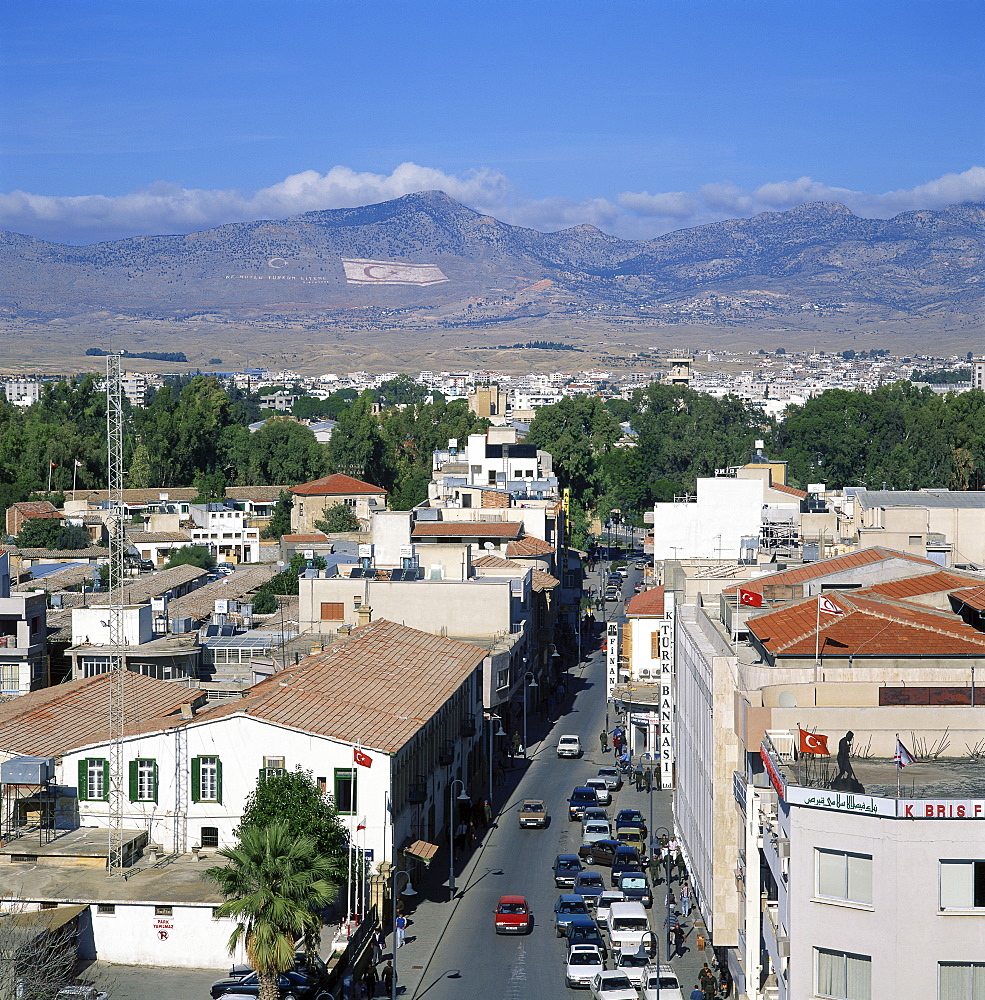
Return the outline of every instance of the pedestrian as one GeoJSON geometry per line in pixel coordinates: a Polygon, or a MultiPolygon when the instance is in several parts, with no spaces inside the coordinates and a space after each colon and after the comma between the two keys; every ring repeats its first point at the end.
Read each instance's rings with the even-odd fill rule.
{"type": "Polygon", "coordinates": [[[606,730],[602,730],[599,735],[600,743],[600,751],[603,753],[607,752],[607,744],[608,742],[606,730]]]}
{"type": "Polygon", "coordinates": [[[374,965],[371,961],[368,966],[363,977],[363,983],[368,997],[372,998],[376,996],[376,990],[379,978],[374,965]]]}
{"type": "Polygon", "coordinates": [[[698,974],[699,983],[703,990],[706,982],[709,978],[713,978],[713,974],[707,962],[705,962],[698,974]]]}
{"type": "Polygon", "coordinates": [[[681,885],[680,890],[680,898],[682,914],[685,918],[689,917],[691,910],[691,888],[685,880],[681,885]]]}
{"type": "Polygon", "coordinates": [[[679,882],[684,882],[688,876],[686,864],[682,852],[678,849],[675,856],[674,863],[677,870],[677,875],[679,882]]]}
{"type": "Polygon", "coordinates": [[[713,974],[704,981],[704,1000],[715,1000],[717,992],[717,982],[713,974]]]}
{"type": "Polygon", "coordinates": [[[647,793],[651,793],[652,779],[651,777],[652,773],[652,768],[647,767],[644,773],[644,788],[647,793]]]}
{"type": "Polygon", "coordinates": [[[637,763],[634,775],[634,780],[637,791],[643,791],[643,780],[644,770],[641,763],[637,763]]]}
{"type": "Polygon", "coordinates": [[[682,928],[679,923],[676,923],[673,931],[674,945],[674,955],[683,956],[687,950],[685,943],[686,939],[685,934],[682,928]]]}
{"type": "Polygon", "coordinates": [[[392,962],[388,960],[382,971],[380,978],[384,988],[385,996],[390,997],[393,993],[393,986],[396,981],[396,974],[392,966],[392,962]]]}
{"type": "Polygon", "coordinates": [[[374,965],[378,964],[382,961],[385,945],[385,936],[382,929],[378,929],[373,935],[373,951],[372,960],[374,965]]]}
{"type": "Polygon", "coordinates": [[[469,826],[463,821],[456,826],[455,841],[456,850],[458,854],[465,853],[470,839],[469,830],[469,826]]]}
{"type": "Polygon", "coordinates": [[[405,938],[407,923],[407,918],[402,914],[397,917],[395,922],[396,934],[396,948],[400,948],[406,943],[405,938]]]}
{"type": "Polygon", "coordinates": [[[520,753],[521,745],[521,739],[518,732],[514,732],[511,739],[512,756],[515,758],[520,753]]]}
{"type": "Polygon", "coordinates": [[[704,1000],[705,996],[704,990],[700,988],[699,984],[695,984],[695,986],[689,996],[689,1000],[704,1000]]]}

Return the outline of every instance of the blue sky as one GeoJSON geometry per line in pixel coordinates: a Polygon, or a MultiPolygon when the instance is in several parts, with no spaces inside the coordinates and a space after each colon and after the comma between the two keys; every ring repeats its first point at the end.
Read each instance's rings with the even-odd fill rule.
{"type": "Polygon", "coordinates": [[[75,244],[144,233],[195,231],[226,222],[368,203],[433,186],[503,220],[547,230],[588,222],[621,236],[640,237],[815,200],[841,200],[860,215],[876,216],[985,198],[985,4],[980,0],[851,0],[583,2],[399,2],[171,0],[50,0],[0,6],[0,228],[75,244]]]}

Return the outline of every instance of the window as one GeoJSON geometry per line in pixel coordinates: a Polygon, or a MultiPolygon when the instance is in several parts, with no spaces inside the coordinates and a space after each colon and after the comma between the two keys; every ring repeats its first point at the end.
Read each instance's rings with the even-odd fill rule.
{"type": "Polygon", "coordinates": [[[55,902],[40,902],[40,909],[42,910],[53,909],[57,908],[59,904],[55,902]]]}
{"type": "Polygon", "coordinates": [[[316,779],[320,794],[325,795],[327,792],[327,776],[318,776],[316,779]]]}
{"type": "Polygon", "coordinates": [[[20,693],[19,678],[19,669],[17,663],[4,663],[0,665],[0,694],[5,694],[20,693]]]}
{"type": "Polygon", "coordinates": [[[201,828],[200,843],[201,847],[216,849],[219,847],[219,832],[218,827],[204,826],[201,828]]]}
{"type": "Polygon", "coordinates": [[[97,913],[104,915],[115,915],[115,904],[97,904],[97,913]]]}
{"type": "Polygon", "coordinates": [[[335,806],[338,813],[352,815],[356,813],[356,776],[354,768],[336,769],[334,773],[334,796],[335,806]]]}
{"type": "Polygon", "coordinates": [[[342,621],[344,618],[344,602],[322,602],[320,606],[321,621],[342,621]]]}
{"type": "Polygon", "coordinates": [[[855,854],[822,849],[816,849],[816,894],[821,897],[867,904],[872,904],[872,859],[870,855],[855,854]]]}
{"type": "Polygon", "coordinates": [[[158,767],[155,759],[136,759],[129,762],[129,797],[131,801],[156,803],[158,799],[158,767]]]}
{"type": "Polygon", "coordinates": [[[908,544],[918,546],[922,543],[923,539],[923,535],[908,535],[908,544]]]}
{"type": "Polygon", "coordinates": [[[940,861],[940,909],[968,909],[985,907],[985,861],[979,860],[940,861]]]}
{"type": "Polygon", "coordinates": [[[192,759],[192,802],[210,801],[222,803],[222,767],[220,759],[214,756],[201,756],[192,759]]]}
{"type": "Polygon", "coordinates": [[[841,1000],[871,1000],[871,957],[820,948],[816,948],[816,993],[822,996],[837,998],[841,1000]]]}
{"type": "Polygon", "coordinates": [[[939,964],[939,979],[938,1000],[985,1000],[985,962],[965,963],[946,962],[939,964]]]}
{"type": "Polygon", "coordinates": [[[109,764],[104,758],[80,759],[78,766],[78,792],[80,800],[87,801],[107,801],[109,788],[109,764]]]}
{"type": "Polygon", "coordinates": [[[89,677],[104,673],[108,673],[111,668],[109,657],[81,657],[82,673],[84,677],[89,677]]]}
{"type": "Polygon", "coordinates": [[[173,908],[169,905],[157,905],[155,908],[155,916],[173,916],[173,908]]]}

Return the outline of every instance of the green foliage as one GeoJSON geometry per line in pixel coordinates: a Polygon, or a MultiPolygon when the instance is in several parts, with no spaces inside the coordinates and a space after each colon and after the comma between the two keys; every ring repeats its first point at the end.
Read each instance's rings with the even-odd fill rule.
{"type": "Polygon", "coordinates": [[[314,528],[327,534],[342,532],[358,532],[361,528],[360,522],[351,507],[344,503],[339,503],[323,510],[324,518],[313,521],[314,528]]]}
{"type": "Polygon", "coordinates": [[[914,368],[910,381],[919,382],[924,382],[936,385],[966,383],[971,381],[971,368],[962,368],[960,369],[935,369],[922,372],[914,368]]]}
{"type": "Polygon", "coordinates": [[[169,569],[184,565],[194,566],[207,570],[213,569],[216,565],[216,561],[206,546],[198,545],[190,545],[173,551],[165,567],[169,569]]]}
{"type": "Polygon", "coordinates": [[[250,963],[259,974],[261,998],[277,997],[276,976],[294,966],[295,942],[301,941],[306,952],[312,953],[317,947],[321,928],[320,911],[336,898],[343,871],[340,861],[320,852],[314,838],[306,835],[293,836],[287,822],[278,820],[265,826],[245,825],[240,829],[238,845],[218,851],[228,864],[207,869],[203,876],[220,889],[225,901],[215,910],[218,917],[234,917],[238,921],[229,941],[230,954],[242,942],[250,963]]]}
{"type": "Polygon", "coordinates": [[[275,613],[278,608],[278,603],[276,598],[272,593],[260,590],[258,590],[253,598],[253,606],[254,614],[259,615],[267,615],[275,613]]]}
{"type": "Polygon", "coordinates": [[[195,478],[193,485],[199,492],[193,503],[207,503],[220,501],[225,498],[226,483],[225,478],[221,472],[201,473],[195,478]]]}
{"type": "Polygon", "coordinates": [[[32,518],[24,523],[20,532],[16,537],[17,546],[24,548],[40,548],[54,550],[76,550],[89,547],[91,543],[90,535],[85,529],[77,526],[65,526],[57,518],[32,518]]]}
{"type": "Polygon", "coordinates": [[[287,491],[281,491],[277,502],[273,509],[269,523],[262,533],[264,538],[280,538],[285,534],[291,533],[291,512],[293,508],[293,496],[287,491]]]}
{"type": "Polygon", "coordinates": [[[382,484],[387,477],[387,464],[379,420],[373,413],[373,394],[367,390],[344,411],[340,415],[328,445],[328,465],[331,470],[376,484],[382,484]]]}
{"type": "Polygon", "coordinates": [[[234,832],[238,837],[244,828],[251,826],[264,827],[278,820],[285,821],[292,836],[306,835],[312,837],[319,853],[341,861],[345,860],[348,847],[348,835],[338,818],[336,811],[328,796],[321,793],[310,771],[306,771],[299,767],[282,775],[260,776],[256,787],[246,800],[239,829],[234,832]]]}
{"type": "MultiPolygon", "coordinates": [[[[296,595],[300,592],[298,583],[300,572],[309,566],[309,562],[299,553],[294,553],[290,563],[284,570],[267,581],[258,588],[254,601],[254,613],[259,614],[269,614],[275,612],[278,606],[275,595],[296,595]]],[[[324,569],[326,565],[324,558],[316,556],[310,563],[310,568],[324,569]]]]}
{"type": "Polygon", "coordinates": [[[404,373],[380,384],[374,392],[375,401],[382,406],[388,406],[401,405],[426,402],[430,394],[430,390],[424,386],[416,382],[409,376],[404,373]]]}

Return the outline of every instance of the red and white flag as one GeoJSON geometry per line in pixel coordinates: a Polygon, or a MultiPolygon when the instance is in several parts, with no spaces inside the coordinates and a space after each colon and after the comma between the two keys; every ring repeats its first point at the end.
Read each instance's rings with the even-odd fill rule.
{"type": "Polygon", "coordinates": [[[829,755],[827,744],[827,736],[821,734],[808,732],[798,727],[799,737],[799,749],[801,754],[829,755]]]}
{"type": "Polygon", "coordinates": [[[58,467],[56,462],[52,461],[50,461],[50,468],[56,468],[58,467]]]}
{"type": "Polygon", "coordinates": [[[75,467],[81,467],[83,466],[83,462],[81,460],[75,459],[74,462],[75,467]]]}
{"type": "Polygon", "coordinates": [[[371,757],[358,748],[354,748],[353,754],[353,758],[356,764],[369,768],[371,767],[373,762],[371,757]]]}
{"type": "Polygon", "coordinates": [[[894,758],[897,765],[900,770],[909,764],[916,763],[916,759],[907,749],[902,743],[898,736],[894,758]]]}
{"type": "Polygon", "coordinates": [[[359,821],[356,827],[356,831],[358,832],[366,829],[366,819],[365,817],[359,821]]]}
{"type": "Polygon", "coordinates": [[[827,597],[819,597],[818,609],[820,613],[835,615],[842,615],[846,612],[831,599],[827,597]]]}
{"type": "Polygon", "coordinates": [[[405,262],[342,258],[342,262],[348,284],[398,285],[427,286],[444,282],[449,280],[436,264],[417,264],[405,262]]]}
{"type": "Polygon", "coordinates": [[[759,593],[739,588],[739,604],[750,607],[759,608],[763,606],[763,596],[759,593]]]}

